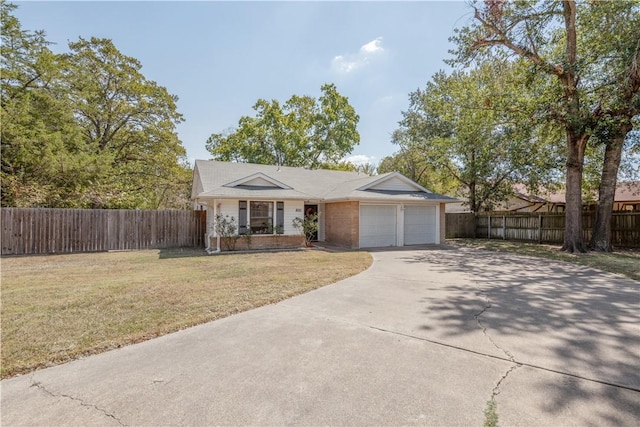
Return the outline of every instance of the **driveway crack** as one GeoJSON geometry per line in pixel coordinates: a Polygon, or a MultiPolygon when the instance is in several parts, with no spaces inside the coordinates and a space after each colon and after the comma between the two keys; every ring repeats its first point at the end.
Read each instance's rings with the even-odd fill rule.
{"type": "Polygon", "coordinates": [[[96,405],[88,403],[81,399],[73,396],[61,393],[59,394],[54,393],[49,390],[40,382],[33,379],[32,376],[30,387],[35,387],[43,392],[48,395],[55,398],[64,398],[76,402],[82,406],[91,408],[105,415],[105,416],[114,420],[121,426],[127,426],[113,414],[102,408],[96,405]]]}
{"type": "Polygon", "coordinates": [[[496,342],[488,332],[487,327],[482,321],[481,318],[486,312],[492,308],[491,300],[486,292],[482,290],[482,289],[477,282],[473,282],[478,290],[478,294],[485,299],[485,304],[481,311],[475,314],[474,317],[478,325],[482,330],[483,334],[491,344],[503,353],[512,364],[501,376],[492,390],[491,396],[487,403],[487,406],[485,410],[485,426],[497,426],[498,418],[496,397],[500,394],[500,388],[503,383],[511,373],[523,365],[515,360],[514,356],[511,352],[497,344],[496,342]]]}
{"type": "Polygon", "coordinates": [[[514,356],[509,351],[498,345],[488,332],[486,327],[480,319],[483,314],[487,311],[492,308],[491,302],[487,294],[483,291],[476,285],[478,292],[486,301],[485,305],[480,312],[474,315],[474,317],[478,325],[482,330],[483,334],[489,341],[495,347],[507,356],[510,361],[517,364],[514,356]]]}

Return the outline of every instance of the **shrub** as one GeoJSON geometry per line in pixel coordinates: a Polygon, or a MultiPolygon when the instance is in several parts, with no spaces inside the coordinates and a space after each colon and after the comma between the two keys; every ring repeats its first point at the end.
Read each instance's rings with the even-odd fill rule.
{"type": "Polygon", "coordinates": [[[237,241],[240,237],[237,233],[238,228],[234,216],[229,217],[228,215],[223,216],[219,214],[215,218],[215,230],[217,234],[221,237],[226,250],[230,251],[234,251],[236,246],[237,241]]]}
{"type": "Polygon", "coordinates": [[[293,221],[293,226],[304,236],[305,240],[305,245],[309,247],[315,235],[318,230],[318,213],[306,216],[304,218],[296,217],[293,221]]]}
{"type": "Polygon", "coordinates": [[[247,227],[246,233],[242,235],[243,240],[246,242],[247,248],[247,249],[251,249],[252,240],[252,236],[253,234],[250,228],[251,227],[247,227]]]}

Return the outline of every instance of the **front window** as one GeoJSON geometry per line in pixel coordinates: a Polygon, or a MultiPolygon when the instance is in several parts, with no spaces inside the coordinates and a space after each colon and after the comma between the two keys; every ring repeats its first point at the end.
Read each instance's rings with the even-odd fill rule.
{"type": "Polygon", "coordinates": [[[273,202],[269,201],[251,201],[249,210],[250,216],[249,223],[250,229],[252,234],[273,234],[273,202]]]}

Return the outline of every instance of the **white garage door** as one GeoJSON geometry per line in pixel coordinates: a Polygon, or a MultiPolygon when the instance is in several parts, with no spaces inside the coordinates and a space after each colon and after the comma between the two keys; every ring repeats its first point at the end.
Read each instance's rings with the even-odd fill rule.
{"type": "Polygon", "coordinates": [[[375,247],[396,246],[397,242],[396,231],[397,227],[396,214],[396,205],[366,205],[360,207],[360,225],[359,229],[360,243],[360,247],[364,248],[369,247],[375,247]]]}
{"type": "Polygon", "coordinates": [[[431,244],[436,242],[436,206],[406,206],[404,212],[404,245],[431,244]]]}

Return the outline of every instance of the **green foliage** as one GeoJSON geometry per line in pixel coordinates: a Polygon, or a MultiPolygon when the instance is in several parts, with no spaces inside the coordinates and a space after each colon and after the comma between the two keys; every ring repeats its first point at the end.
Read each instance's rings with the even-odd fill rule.
{"type": "Polygon", "coordinates": [[[445,192],[457,187],[459,196],[464,197],[472,211],[489,210],[512,194],[514,184],[523,182],[533,187],[554,177],[560,159],[557,154],[557,140],[552,132],[546,133],[532,125],[530,118],[535,108],[530,101],[532,95],[527,88],[518,84],[523,65],[517,62],[498,60],[487,60],[468,71],[457,71],[448,76],[443,72],[437,73],[425,88],[411,93],[409,109],[404,112],[400,127],[393,135],[393,140],[401,149],[399,157],[386,160],[379,170],[395,167],[407,172],[407,176],[432,188],[445,192]]]}
{"type": "Polygon", "coordinates": [[[185,153],[174,127],[183,119],[176,111],[175,99],[166,89],[147,79],[140,73],[141,64],[136,60],[120,53],[110,40],[93,38],[70,43],[70,52],[61,55],[53,54],[49,49],[44,32],[33,32],[22,29],[18,20],[11,13],[16,7],[2,0],[1,107],[2,171],[1,175],[2,205],[26,207],[163,208],[185,208],[189,205],[191,169],[186,160],[185,153]]]}
{"type": "Polygon", "coordinates": [[[215,223],[214,228],[216,232],[221,238],[222,243],[228,251],[234,251],[236,246],[237,241],[240,237],[237,232],[238,228],[235,218],[233,216],[229,217],[228,215],[223,216],[218,213],[215,217],[215,223]]]}
{"type": "Polygon", "coordinates": [[[298,217],[294,218],[293,223],[294,228],[300,232],[304,237],[306,246],[311,246],[311,243],[315,236],[317,232],[319,227],[318,218],[318,214],[316,213],[311,215],[307,215],[303,218],[298,217]]]}
{"type": "Polygon", "coordinates": [[[393,140],[395,144],[399,145],[400,150],[392,155],[383,158],[377,168],[378,173],[382,174],[392,172],[398,172],[411,179],[429,190],[439,194],[453,194],[457,192],[459,185],[454,178],[449,175],[442,169],[432,166],[420,152],[419,147],[413,146],[410,141],[404,139],[407,134],[397,130],[393,135],[393,140]]]}
{"type": "Polygon", "coordinates": [[[92,38],[88,40],[81,39],[77,42],[69,44],[71,51],[66,57],[69,67],[64,80],[68,87],[68,93],[83,133],[85,144],[100,157],[108,159],[110,167],[102,172],[100,181],[101,187],[91,199],[93,206],[119,208],[132,206],[154,208],[161,207],[177,182],[183,182],[188,174],[186,166],[185,151],[175,131],[176,124],[182,121],[182,116],[176,112],[176,97],[169,94],[166,89],[147,79],[139,72],[141,67],[138,61],[119,52],[110,40],[92,38]]]}
{"type": "Polygon", "coordinates": [[[319,165],[317,169],[334,170],[339,171],[343,171],[354,172],[358,171],[358,166],[350,162],[345,161],[341,161],[336,163],[332,163],[324,162],[319,165]]]}
{"type": "Polygon", "coordinates": [[[1,120],[0,135],[2,146],[2,206],[57,206],[67,193],[73,193],[76,177],[82,177],[92,169],[86,164],[88,160],[83,154],[79,142],[80,130],[75,124],[69,103],[57,96],[55,88],[60,75],[60,60],[49,49],[43,33],[22,30],[19,21],[10,14],[16,7],[3,1],[0,5],[2,27],[1,60],[1,120]],[[62,188],[59,193],[55,188],[62,188]]]}
{"type": "Polygon", "coordinates": [[[483,425],[485,427],[498,427],[498,422],[497,403],[494,397],[488,401],[486,407],[484,411],[485,419],[483,425]]]}
{"type": "Polygon", "coordinates": [[[246,244],[248,249],[251,249],[252,242],[252,238],[253,234],[250,227],[247,227],[247,228],[244,234],[241,235],[242,239],[244,240],[246,244]]]}
{"type": "Polygon", "coordinates": [[[351,152],[360,139],[356,128],[359,118],[347,98],[339,94],[334,84],[326,84],[321,87],[322,93],[319,99],[308,96],[292,96],[283,106],[277,100],[267,101],[260,98],[253,107],[256,112],[256,117],[242,116],[235,130],[211,135],[205,145],[215,160],[302,167],[316,169],[326,165],[339,165],[344,157],[351,152]]]}
{"type": "Polygon", "coordinates": [[[602,171],[602,183],[607,186],[612,197],[624,136],[632,127],[630,123],[639,110],[640,68],[638,64],[640,57],[640,2],[634,0],[615,2],[536,1],[526,2],[511,2],[491,1],[473,4],[474,20],[470,25],[457,31],[452,40],[458,45],[451,63],[468,66],[478,57],[500,59],[507,57],[516,57],[529,64],[521,82],[535,80],[538,84],[538,95],[534,97],[538,111],[546,110],[547,114],[541,117],[547,124],[562,127],[565,137],[567,216],[564,250],[582,252],[581,199],[584,158],[587,145],[594,134],[600,134],[599,140],[606,145],[602,171]]]}

